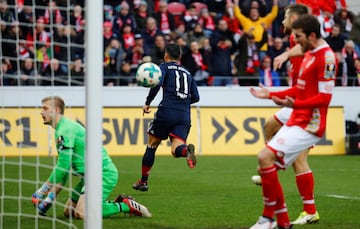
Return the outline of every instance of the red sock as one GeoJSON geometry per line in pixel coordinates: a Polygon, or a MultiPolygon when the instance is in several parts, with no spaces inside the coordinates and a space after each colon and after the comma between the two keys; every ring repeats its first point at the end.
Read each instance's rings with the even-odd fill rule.
{"type": "Polygon", "coordinates": [[[279,226],[286,228],[290,226],[290,219],[288,213],[287,206],[286,208],[285,198],[283,192],[282,187],[280,183],[278,183],[278,185],[276,189],[277,191],[277,202],[275,208],[275,213],[277,220],[279,226]]]}
{"type": "Polygon", "coordinates": [[[152,167],[150,166],[148,166],[142,165],[142,174],[141,181],[143,182],[147,182],[148,178],[149,175],[152,167]]]}
{"type": "Polygon", "coordinates": [[[272,166],[268,168],[260,168],[260,173],[262,180],[262,188],[264,204],[263,214],[262,215],[269,218],[274,218],[275,204],[276,206],[277,196],[277,187],[279,183],[276,167],[272,166]]]}
{"type": "Polygon", "coordinates": [[[305,211],[309,214],[315,214],[316,210],[314,198],[314,179],[312,171],[296,175],[296,180],[297,186],[303,202],[303,211],[305,211]]]}

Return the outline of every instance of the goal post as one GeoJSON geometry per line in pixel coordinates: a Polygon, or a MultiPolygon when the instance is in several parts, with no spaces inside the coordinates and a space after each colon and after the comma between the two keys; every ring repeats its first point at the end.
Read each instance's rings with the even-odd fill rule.
{"type": "Polygon", "coordinates": [[[102,200],[102,156],[101,152],[102,142],[102,85],[103,73],[102,68],[103,44],[102,29],[103,17],[102,12],[103,4],[103,0],[94,1],[92,0],[87,0],[86,3],[87,10],[86,19],[86,58],[86,64],[87,70],[85,82],[86,82],[86,125],[87,131],[86,138],[86,167],[85,178],[86,194],[85,229],[95,229],[102,228],[102,206],[101,202],[102,200]]]}

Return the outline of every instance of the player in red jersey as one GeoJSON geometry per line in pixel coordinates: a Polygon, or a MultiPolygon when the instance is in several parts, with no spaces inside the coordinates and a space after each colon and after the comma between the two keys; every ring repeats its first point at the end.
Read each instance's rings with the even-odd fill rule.
{"type": "MultiPolygon", "coordinates": [[[[306,149],[302,152],[301,152],[292,166],[296,175],[296,184],[303,203],[303,208],[297,219],[291,223],[295,224],[301,224],[314,223],[318,221],[320,217],[316,208],[314,197],[314,178],[307,159],[308,154],[310,149],[306,149]]],[[[274,63],[276,68],[280,67],[282,63],[286,61],[289,58],[291,64],[291,68],[289,80],[291,86],[297,85],[296,84],[301,64],[303,60],[303,53],[301,49],[301,46],[296,43],[294,34],[290,33],[290,50],[275,58],[274,63]]],[[[264,128],[266,139],[267,143],[276,133],[289,119],[293,109],[288,107],[283,107],[266,121],[264,128]]],[[[285,17],[283,24],[286,32],[290,32],[292,23],[301,15],[308,14],[309,12],[308,7],[302,4],[294,4],[289,6],[288,6],[285,12],[285,17]]],[[[255,184],[261,184],[261,176],[253,176],[252,178],[255,184]]]]}
{"type": "Polygon", "coordinates": [[[335,55],[326,42],[321,38],[320,29],[320,25],[316,17],[312,15],[301,15],[292,25],[292,31],[294,34],[296,42],[300,45],[302,50],[305,54],[300,70],[296,85],[288,89],[277,92],[271,92],[260,84],[260,89],[250,88],[251,94],[258,98],[271,99],[280,106],[293,108],[290,118],[287,122],[275,135],[258,154],[259,170],[261,176],[264,205],[263,213],[258,222],[251,227],[251,229],[264,229],[272,228],[275,214],[279,228],[292,228],[289,218],[281,185],[278,178],[277,168],[285,168],[293,164],[300,153],[318,142],[325,133],[327,112],[332,96],[332,90],[335,84],[335,68],[336,64],[335,55]]]}

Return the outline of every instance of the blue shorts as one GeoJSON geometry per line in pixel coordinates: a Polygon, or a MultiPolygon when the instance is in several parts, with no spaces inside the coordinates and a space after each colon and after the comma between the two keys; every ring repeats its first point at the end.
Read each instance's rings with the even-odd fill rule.
{"type": "Polygon", "coordinates": [[[151,122],[147,132],[152,135],[165,141],[168,137],[182,139],[185,143],[188,136],[190,129],[191,125],[190,112],[183,111],[179,110],[159,108],[154,116],[154,120],[151,122]]]}

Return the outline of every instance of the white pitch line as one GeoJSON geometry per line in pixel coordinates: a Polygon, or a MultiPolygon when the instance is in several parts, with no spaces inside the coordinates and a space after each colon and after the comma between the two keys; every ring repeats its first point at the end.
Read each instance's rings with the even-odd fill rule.
{"type": "Polygon", "coordinates": [[[339,195],[335,195],[329,194],[330,195],[326,195],[326,196],[339,199],[343,199],[356,200],[360,200],[360,198],[358,197],[352,197],[339,195]]]}

